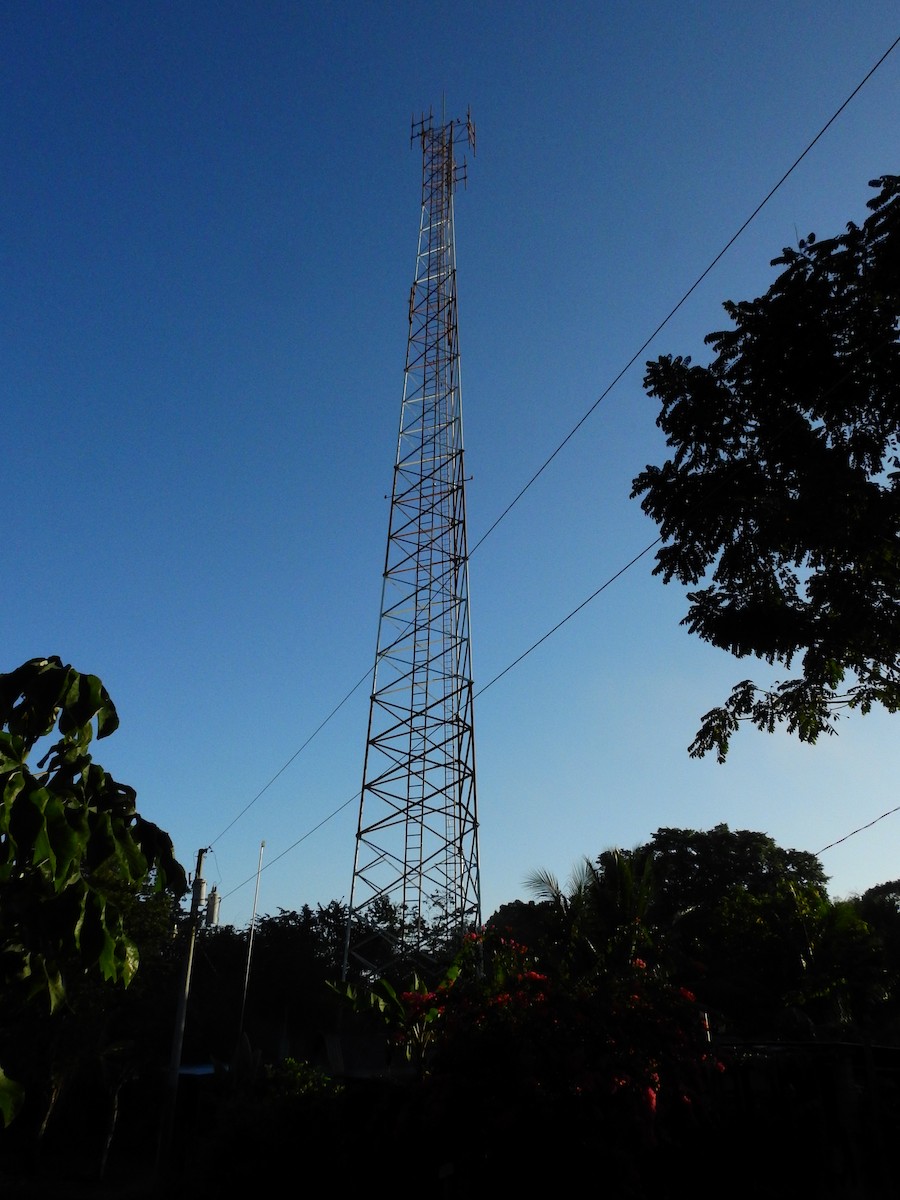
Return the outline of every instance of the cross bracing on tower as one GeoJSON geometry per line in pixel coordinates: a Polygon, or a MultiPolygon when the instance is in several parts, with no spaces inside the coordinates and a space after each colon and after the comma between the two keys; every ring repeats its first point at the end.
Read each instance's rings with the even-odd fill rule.
{"type": "Polygon", "coordinates": [[[409,331],[367,735],[343,969],[372,973],[395,961],[424,958],[481,924],[480,895],[462,413],[459,358],[453,197],[458,183],[466,178],[466,164],[455,157],[455,140],[463,136],[474,153],[474,128],[470,119],[436,123],[432,113],[414,122],[412,136],[422,150],[422,201],[415,275],[409,298],[409,331]]]}

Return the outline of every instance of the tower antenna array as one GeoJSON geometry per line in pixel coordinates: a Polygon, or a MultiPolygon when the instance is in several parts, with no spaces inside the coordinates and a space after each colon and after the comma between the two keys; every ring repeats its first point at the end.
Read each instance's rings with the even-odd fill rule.
{"type": "Polygon", "coordinates": [[[455,157],[455,141],[463,136],[474,154],[475,132],[471,119],[435,122],[432,112],[412,122],[411,145],[418,141],[422,151],[422,203],[415,276],[409,299],[409,332],[393,485],[344,958],[345,978],[351,966],[364,975],[382,971],[393,962],[422,960],[481,924],[468,579],[453,198],[458,183],[466,181],[466,162],[455,157]]]}

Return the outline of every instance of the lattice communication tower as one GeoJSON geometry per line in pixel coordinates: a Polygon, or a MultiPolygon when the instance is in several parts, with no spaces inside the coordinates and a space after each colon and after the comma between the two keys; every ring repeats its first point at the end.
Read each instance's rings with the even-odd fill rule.
{"type": "Polygon", "coordinates": [[[382,970],[393,960],[416,960],[427,955],[438,927],[449,939],[481,924],[462,415],[459,356],[453,197],[459,182],[466,179],[466,162],[455,157],[455,142],[464,138],[475,154],[472,118],[436,123],[431,113],[412,123],[412,143],[420,142],[422,153],[422,203],[415,276],[409,299],[409,331],[361,794],[344,963],[345,978],[351,963],[364,974],[382,970]]]}

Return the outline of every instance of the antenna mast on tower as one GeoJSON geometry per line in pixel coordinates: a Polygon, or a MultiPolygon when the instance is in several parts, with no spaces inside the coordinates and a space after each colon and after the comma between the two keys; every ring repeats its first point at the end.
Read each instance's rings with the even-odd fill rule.
{"type": "Polygon", "coordinates": [[[409,332],[375,660],[344,959],[345,978],[351,962],[366,975],[394,962],[428,956],[438,931],[444,944],[481,924],[466,531],[453,198],[457,183],[466,181],[466,164],[455,159],[454,138],[464,135],[474,154],[475,136],[471,119],[435,122],[432,112],[413,122],[411,142],[420,141],[422,152],[422,203],[416,269],[409,302],[409,332]]]}

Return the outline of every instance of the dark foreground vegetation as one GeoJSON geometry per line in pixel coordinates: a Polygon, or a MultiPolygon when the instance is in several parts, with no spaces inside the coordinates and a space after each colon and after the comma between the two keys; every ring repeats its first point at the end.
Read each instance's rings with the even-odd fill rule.
{"type": "Polygon", "coordinates": [[[24,1106],[0,1136],[3,1195],[138,1196],[275,1190],[287,1179],[323,1175],[342,1194],[357,1186],[384,1196],[409,1182],[439,1196],[548,1183],[572,1186],[592,1176],[617,1198],[782,1195],[800,1189],[833,1198],[893,1196],[893,1151],[900,1122],[900,883],[884,885],[852,900],[832,902],[816,857],[779,848],[765,835],[719,827],[707,832],[662,828],[646,846],[586,861],[564,887],[547,875],[530,881],[535,899],[508,904],[461,944],[390,967],[376,980],[340,983],[346,910],[339,903],[259,918],[253,937],[230,926],[198,930],[172,1141],[162,1156],[160,1138],[168,1100],[167,1079],[187,931],[185,915],[160,893],[137,900],[128,920],[141,948],[141,968],[127,989],[80,976],[54,1014],[34,1004],[4,1014],[2,1054],[6,1072],[25,1084],[24,1106]]]}

